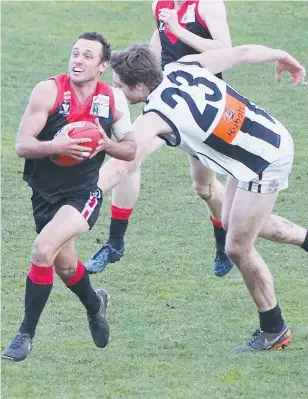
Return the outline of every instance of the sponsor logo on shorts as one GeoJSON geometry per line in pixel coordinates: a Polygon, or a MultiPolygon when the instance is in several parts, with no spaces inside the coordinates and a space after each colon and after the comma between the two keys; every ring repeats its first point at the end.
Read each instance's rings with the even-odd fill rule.
{"type": "Polygon", "coordinates": [[[94,192],[90,192],[90,196],[94,197],[95,198],[100,199],[102,197],[102,193],[100,189],[96,189],[94,192]]]}
{"type": "Polygon", "coordinates": [[[275,179],[276,180],[271,180],[268,185],[268,192],[275,192],[279,189],[280,185],[280,184],[279,180],[275,179]]]}
{"type": "Polygon", "coordinates": [[[94,196],[90,195],[90,197],[88,201],[87,201],[83,210],[81,213],[85,220],[88,221],[96,207],[98,203],[97,199],[94,196]]]}

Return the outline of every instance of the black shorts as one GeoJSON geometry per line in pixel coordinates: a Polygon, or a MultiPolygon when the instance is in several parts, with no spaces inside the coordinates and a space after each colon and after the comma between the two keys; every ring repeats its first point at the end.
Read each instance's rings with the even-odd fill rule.
{"type": "Polygon", "coordinates": [[[40,233],[43,228],[50,222],[60,208],[65,205],[69,205],[75,208],[82,214],[89,225],[90,230],[97,221],[102,203],[102,191],[98,188],[91,191],[84,191],[76,193],[71,193],[62,198],[54,204],[49,202],[37,192],[33,190],[33,194],[31,198],[34,218],[36,227],[36,232],[40,233]]]}

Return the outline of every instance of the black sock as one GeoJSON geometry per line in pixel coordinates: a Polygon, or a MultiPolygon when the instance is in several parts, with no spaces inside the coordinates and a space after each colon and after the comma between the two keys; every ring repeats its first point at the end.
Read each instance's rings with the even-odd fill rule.
{"type": "Polygon", "coordinates": [[[21,325],[19,330],[21,333],[25,333],[29,334],[32,339],[34,337],[37,324],[45,306],[48,300],[53,284],[53,266],[45,267],[39,267],[35,265],[32,265],[26,281],[25,304],[25,311],[24,318],[21,325]],[[40,284],[44,282],[47,284],[40,284]]]}
{"type": "Polygon", "coordinates": [[[214,230],[214,234],[216,242],[216,246],[223,247],[224,249],[225,245],[226,237],[226,232],[222,227],[218,227],[214,225],[213,226],[214,230]]]}
{"type": "Polygon", "coordinates": [[[82,262],[78,260],[77,263],[77,268],[74,276],[70,280],[65,282],[66,286],[76,295],[77,295],[82,304],[84,305],[88,312],[94,314],[98,312],[100,304],[100,301],[95,291],[91,285],[88,273],[84,266],[82,262]]]}
{"type": "Polygon", "coordinates": [[[302,245],[301,244],[301,248],[302,248],[306,251],[308,252],[308,229],[306,235],[306,236],[304,241],[302,245]]]}
{"type": "Polygon", "coordinates": [[[118,250],[122,249],[124,245],[124,238],[128,225],[128,220],[124,220],[112,218],[111,219],[109,234],[109,238],[107,242],[107,244],[109,244],[113,247],[118,250]]]}
{"type": "Polygon", "coordinates": [[[266,332],[273,333],[277,333],[281,330],[284,323],[284,321],[281,314],[281,310],[278,304],[277,303],[276,307],[268,311],[263,312],[259,312],[260,326],[261,330],[266,332]]]}

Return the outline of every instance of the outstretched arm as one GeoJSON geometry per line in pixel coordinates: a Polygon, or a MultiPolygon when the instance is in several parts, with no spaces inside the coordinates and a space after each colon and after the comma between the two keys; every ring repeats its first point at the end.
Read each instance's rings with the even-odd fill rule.
{"type": "Polygon", "coordinates": [[[182,58],[181,61],[197,61],[205,68],[214,74],[221,72],[241,64],[253,64],[269,62],[276,62],[276,79],[280,81],[282,71],[288,71],[291,75],[291,80],[294,85],[301,84],[305,84],[306,73],[305,69],[298,61],[285,51],[270,48],[265,46],[257,45],[244,45],[228,49],[224,49],[208,51],[199,55],[189,55],[182,58]]]}

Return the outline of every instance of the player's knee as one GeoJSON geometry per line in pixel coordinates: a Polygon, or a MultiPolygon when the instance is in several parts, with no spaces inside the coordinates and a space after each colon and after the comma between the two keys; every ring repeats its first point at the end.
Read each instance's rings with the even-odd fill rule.
{"type": "Polygon", "coordinates": [[[76,267],[75,263],[69,262],[71,263],[65,263],[59,264],[55,262],[54,267],[55,265],[55,271],[57,275],[61,278],[61,280],[65,282],[66,281],[70,280],[74,275],[76,271],[76,267]]]}
{"type": "Polygon", "coordinates": [[[226,253],[231,260],[235,263],[239,260],[241,251],[241,245],[239,245],[236,243],[232,241],[228,241],[225,246],[225,249],[226,253]]]}
{"type": "Polygon", "coordinates": [[[214,186],[213,184],[205,185],[201,185],[195,182],[193,182],[193,186],[195,191],[197,195],[205,201],[208,201],[213,197],[214,193],[214,186]]]}
{"type": "Polygon", "coordinates": [[[233,237],[228,237],[228,234],[227,237],[225,248],[226,253],[231,260],[236,264],[244,257],[246,257],[250,252],[252,248],[251,245],[244,240],[239,238],[233,237]]]}
{"type": "Polygon", "coordinates": [[[54,252],[52,247],[49,243],[43,242],[39,240],[36,240],[33,245],[32,250],[32,261],[34,264],[43,265],[51,265],[53,261],[54,252]]]}

